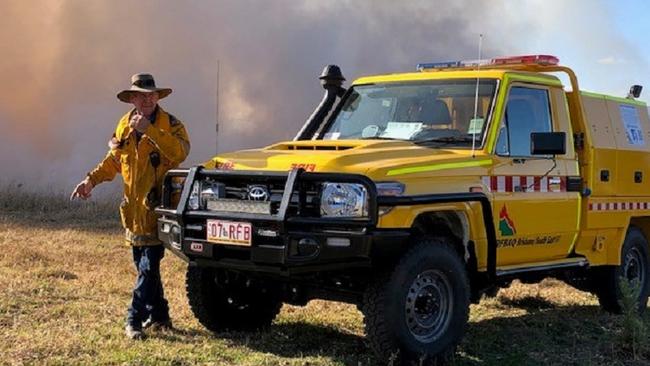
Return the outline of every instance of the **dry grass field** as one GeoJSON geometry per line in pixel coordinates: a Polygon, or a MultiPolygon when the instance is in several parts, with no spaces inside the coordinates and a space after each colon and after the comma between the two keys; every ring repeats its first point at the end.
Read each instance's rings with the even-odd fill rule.
{"type": "MultiPolygon", "coordinates": [[[[184,293],[184,266],[182,261],[168,254],[163,261],[162,272],[176,330],[149,334],[146,341],[129,341],[123,335],[124,317],[135,275],[128,248],[122,245],[116,203],[69,203],[64,195],[26,194],[15,186],[0,189],[0,364],[35,364],[74,365],[78,364],[189,365],[371,365],[387,363],[373,358],[365,343],[362,316],[354,306],[316,300],[302,308],[286,305],[270,329],[256,333],[231,333],[214,335],[202,328],[190,313],[184,293]]],[[[485,299],[478,305],[473,305],[467,334],[454,360],[456,365],[650,365],[645,339],[641,341],[641,349],[634,349],[625,334],[624,317],[608,315],[600,311],[593,296],[573,289],[556,280],[546,280],[538,285],[524,285],[517,283],[499,292],[497,298],[485,299]]],[[[650,319],[646,315],[645,326],[650,325],[650,319]]]]}

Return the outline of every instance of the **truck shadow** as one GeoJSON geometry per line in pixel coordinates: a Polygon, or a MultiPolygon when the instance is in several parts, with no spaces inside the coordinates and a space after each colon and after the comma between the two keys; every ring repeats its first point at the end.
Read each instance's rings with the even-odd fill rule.
{"type": "MultiPolygon", "coordinates": [[[[504,301],[500,306],[511,311],[516,308],[525,310],[526,314],[517,316],[506,315],[470,322],[467,332],[452,361],[452,365],[606,365],[624,362],[631,357],[623,350],[618,350],[621,318],[603,313],[597,306],[559,306],[538,297],[525,297],[518,300],[504,301]]],[[[249,333],[231,333],[218,336],[227,339],[237,345],[244,346],[260,352],[269,353],[286,358],[323,357],[344,365],[382,365],[390,362],[375,359],[362,335],[347,333],[334,327],[301,322],[274,324],[270,329],[253,335],[249,333]]]]}
{"type": "Polygon", "coordinates": [[[538,312],[547,309],[552,309],[557,307],[555,304],[541,296],[526,296],[521,298],[502,298],[499,300],[501,305],[506,306],[523,309],[529,312],[538,312]]]}
{"type": "Polygon", "coordinates": [[[632,356],[620,349],[621,339],[622,318],[605,313],[597,306],[558,306],[538,296],[529,296],[514,300],[504,298],[500,303],[506,311],[524,311],[525,315],[495,317],[470,323],[467,333],[460,346],[454,364],[461,365],[609,365],[616,363],[623,363],[632,356]]]}
{"type": "Polygon", "coordinates": [[[324,357],[329,358],[333,361],[347,365],[376,365],[377,361],[365,343],[365,337],[345,332],[330,326],[301,322],[274,324],[268,329],[255,334],[236,332],[218,335],[238,345],[247,347],[259,352],[268,353],[287,358],[318,357],[324,357]]]}

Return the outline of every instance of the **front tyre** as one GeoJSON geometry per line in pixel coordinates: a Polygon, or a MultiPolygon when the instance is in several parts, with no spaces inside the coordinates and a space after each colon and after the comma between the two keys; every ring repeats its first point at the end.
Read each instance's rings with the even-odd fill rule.
{"type": "Polygon", "coordinates": [[[451,355],[464,334],[469,312],[470,292],[468,277],[464,263],[447,238],[427,238],[418,240],[415,244],[402,258],[392,272],[369,286],[364,295],[363,309],[368,342],[375,353],[385,361],[398,357],[405,361],[415,361],[424,364],[443,362],[451,355]]]}
{"type": "Polygon", "coordinates": [[[608,266],[595,269],[595,292],[603,309],[609,312],[616,313],[621,313],[621,293],[620,282],[622,278],[630,283],[637,281],[640,288],[640,292],[637,301],[639,308],[639,312],[643,312],[647,305],[648,297],[650,293],[650,269],[649,260],[648,243],[642,232],[637,228],[631,227],[627,232],[621,254],[621,265],[617,266],[608,266]]]}
{"type": "Polygon", "coordinates": [[[279,297],[277,289],[257,286],[251,286],[250,281],[234,278],[227,278],[227,274],[223,272],[219,274],[211,269],[188,266],[186,278],[186,291],[191,310],[200,323],[210,331],[217,332],[228,330],[255,330],[269,326],[280,311],[282,303],[279,297]]]}

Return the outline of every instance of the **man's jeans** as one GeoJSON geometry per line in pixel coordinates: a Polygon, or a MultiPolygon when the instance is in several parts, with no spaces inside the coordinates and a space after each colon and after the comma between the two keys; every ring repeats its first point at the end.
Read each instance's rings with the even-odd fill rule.
{"type": "Polygon", "coordinates": [[[132,247],[133,255],[133,259],[138,273],[137,280],[133,292],[132,302],[128,310],[127,323],[135,327],[140,327],[143,321],[150,317],[155,321],[167,321],[169,318],[169,310],[167,301],[165,300],[160,273],[160,262],[164,255],[164,247],[161,245],[152,246],[132,247]]]}

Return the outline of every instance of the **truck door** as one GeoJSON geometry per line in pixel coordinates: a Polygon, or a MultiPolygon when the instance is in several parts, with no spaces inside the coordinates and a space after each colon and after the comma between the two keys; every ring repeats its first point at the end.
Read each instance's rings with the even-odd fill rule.
{"type": "Polygon", "coordinates": [[[495,163],[486,183],[493,194],[493,209],[498,245],[497,262],[499,266],[533,262],[541,262],[566,258],[572,249],[578,229],[580,197],[577,192],[567,192],[567,177],[578,175],[577,159],[573,147],[571,130],[564,93],[562,88],[520,83],[513,83],[508,92],[505,111],[502,117],[495,147],[495,163]],[[567,131],[567,154],[562,156],[546,156],[531,156],[530,132],[548,132],[553,131],[567,131]]]}

